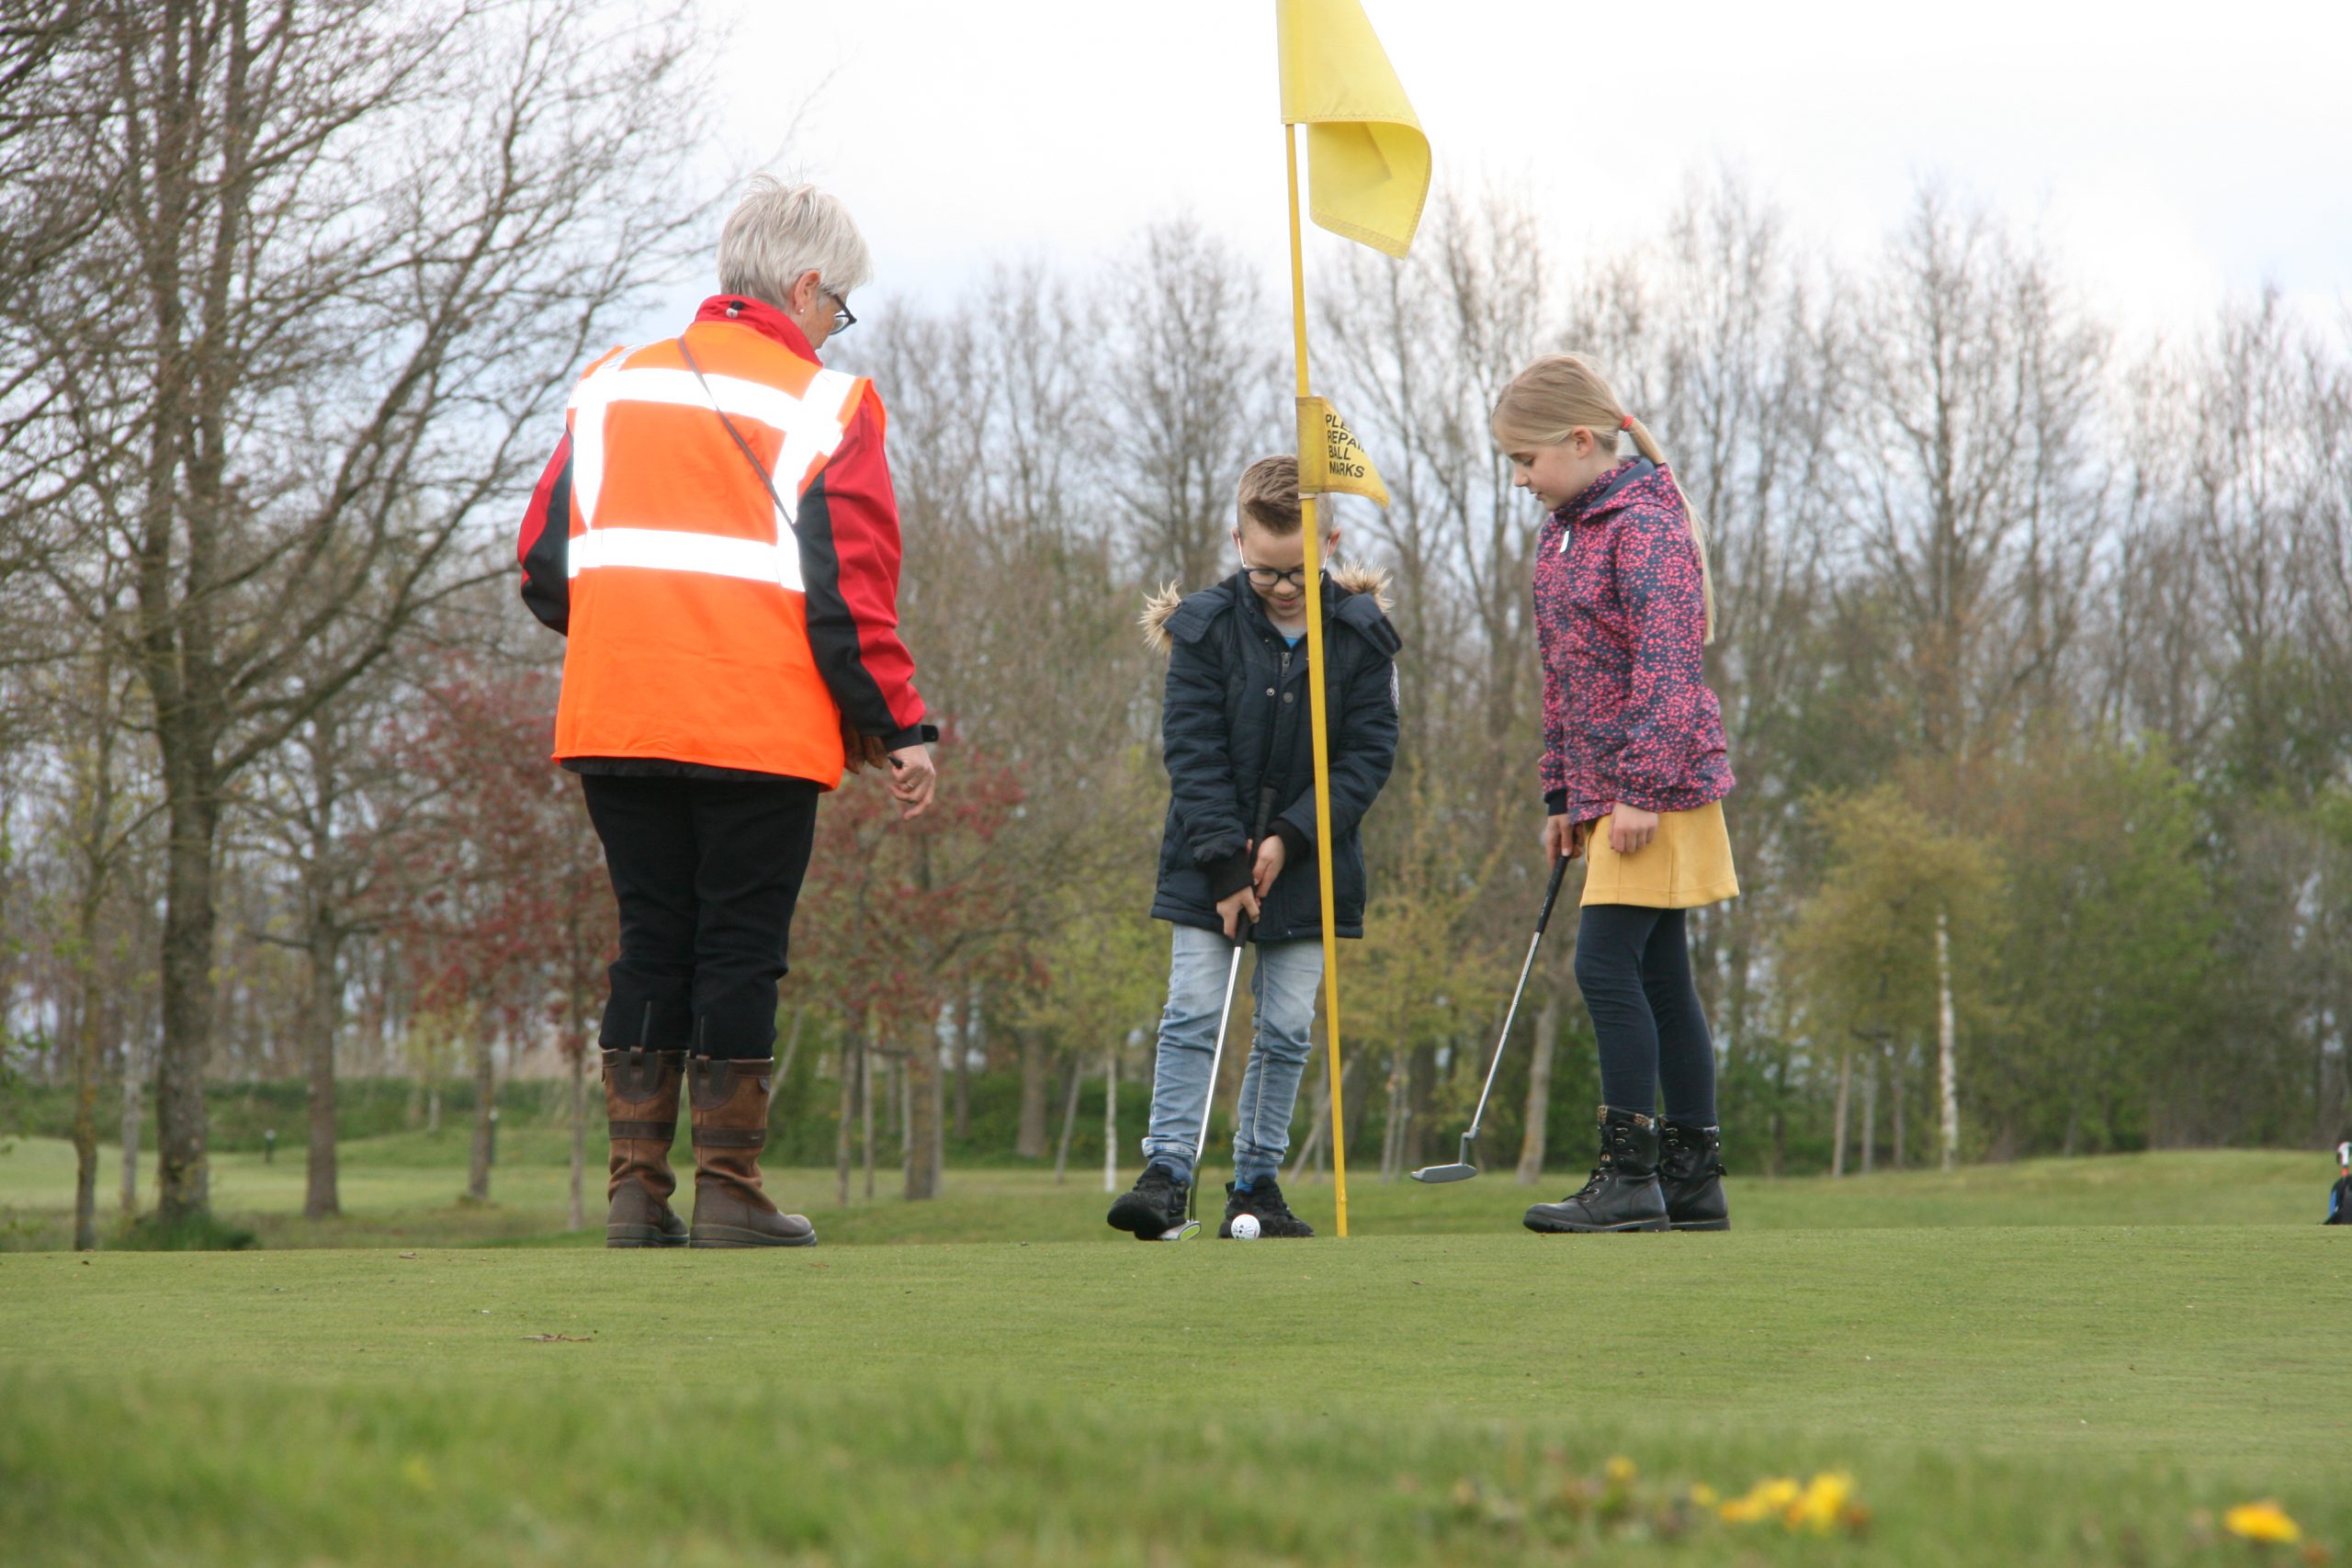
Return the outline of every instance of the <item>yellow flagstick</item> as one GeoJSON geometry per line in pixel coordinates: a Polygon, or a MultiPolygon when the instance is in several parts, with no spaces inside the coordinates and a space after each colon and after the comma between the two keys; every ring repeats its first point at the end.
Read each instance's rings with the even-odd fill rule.
{"type": "MultiPolygon", "coordinates": [[[[1305,543],[1305,567],[1311,590],[1306,596],[1313,768],[1316,788],[1316,844],[1321,914],[1328,1058],[1338,1236],[1349,1235],[1345,1165],[1340,1021],[1329,773],[1327,701],[1321,586],[1321,536],[1316,495],[1301,494],[1301,524],[1305,543]]],[[[1295,124],[1285,124],[1296,389],[1299,399],[1310,394],[1295,124]]]]}

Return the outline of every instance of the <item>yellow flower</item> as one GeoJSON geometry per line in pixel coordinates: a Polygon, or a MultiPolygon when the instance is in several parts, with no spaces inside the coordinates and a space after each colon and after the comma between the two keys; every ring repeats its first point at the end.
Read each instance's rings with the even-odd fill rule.
{"type": "Polygon", "coordinates": [[[1689,1489],[1688,1496],[1692,1505],[1701,1508],[1713,1508],[1719,1502],[1719,1495],[1713,1487],[1703,1483],[1693,1483],[1689,1489]]]}
{"type": "Polygon", "coordinates": [[[1783,1513],[1784,1523],[1792,1530],[1809,1528],[1816,1534],[1828,1534],[1842,1521],[1853,1490],[1852,1476],[1842,1472],[1817,1472],[1804,1492],[1788,1505],[1783,1513]]]}
{"type": "Polygon", "coordinates": [[[1802,1495],[1802,1489],[1792,1478],[1778,1477],[1759,1481],[1743,1496],[1724,1503],[1718,1508],[1718,1517],[1729,1523],[1753,1523],[1782,1515],[1802,1495]]]}
{"type": "Polygon", "coordinates": [[[2222,1524],[2228,1532],[2243,1539],[2265,1543],[2291,1544],[2301,1540],[2300,1529],[2274,1500],[2241,1505],[2226,1511],[2222,1524]]]}
{"type": "Polygon", "coordinates": [[[422,1456],[412,1455],[401,1465],[401,1476],[410,1486],[419,1493],[429,1494],[435,1490],[435,1478],[431,1468],[422,1456]]]}
{"type": "Polygon", "coordinates": [[[1621,1485],[1630,1483],[1637,1473],[1636,1466],[1631,1460],[1623,1456],[1614,1456],[1607,1461],[1604,1469],[1605,1475],[1611,1483],[1621,1485]]]}

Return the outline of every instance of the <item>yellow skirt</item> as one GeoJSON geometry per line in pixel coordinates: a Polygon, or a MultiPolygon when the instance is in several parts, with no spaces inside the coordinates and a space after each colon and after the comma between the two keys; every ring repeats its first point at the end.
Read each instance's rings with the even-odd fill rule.
{"type": "Polygon", "coordinates": [[[1611,848],[1605,818],[1589,826],[1584,853],[1588,864],[1581,905],[1627,905],[1661,908],[1689,908],[1708,906],[1738,896],[1739,890],[1721,802],[1687,812],[1659,813],[1657,829],[1651,841],[1632,855],[1620,855],[1611,848]]]}

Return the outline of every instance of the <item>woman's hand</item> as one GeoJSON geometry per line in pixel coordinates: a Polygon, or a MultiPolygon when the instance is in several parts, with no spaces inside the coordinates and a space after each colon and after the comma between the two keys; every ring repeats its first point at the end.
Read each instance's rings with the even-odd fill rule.
{"type": "Polygon", "coordinates": [[[902,820],[918,817],[932,804],[936,785],[935,767],[927,745],[915,744],[887,754],[891,775],[888,791],[900,811],[902,820]]]}
{"type": "Polygon", "coordinates": [[[1609,821],[1610,842],[1613,851],[1621,855],[1635,854],[1655,838],[1658,823],[1657,814],[1621,803],[1613,806],[1609,821]]]}
{"type": "Polygon", "coordinates": [[[1553,815],[1546,818],[1542,839],[1544,850],[1546,868],[1560,859],[1576,859],[1581,854],[1583,835],[1577,825],[1572,823],[1566,815],[1553,815]]]}

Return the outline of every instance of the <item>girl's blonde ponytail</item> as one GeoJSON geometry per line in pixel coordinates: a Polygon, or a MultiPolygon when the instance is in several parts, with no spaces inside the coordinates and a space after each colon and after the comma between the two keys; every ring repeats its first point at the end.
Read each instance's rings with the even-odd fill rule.
{"type": "Polygon", "coordinates": [[[1493,412],[1489,426],[1498,446],[1508,451],[1555,445],[1581,427],[1614,450],[1620,432],[1629,434],[1638,454],[1668,472],[1685,506],[1701,567],[1707,642],[1713,642],[1715,626],[1715,605],[1707,536],[1702,519],[1673,475],[1663,452],[1645,424],[1623,411],[1611,389],[1593,366],[1578,355],[1548,355],[1533,362],[1505,388],[1493,412]]]}

